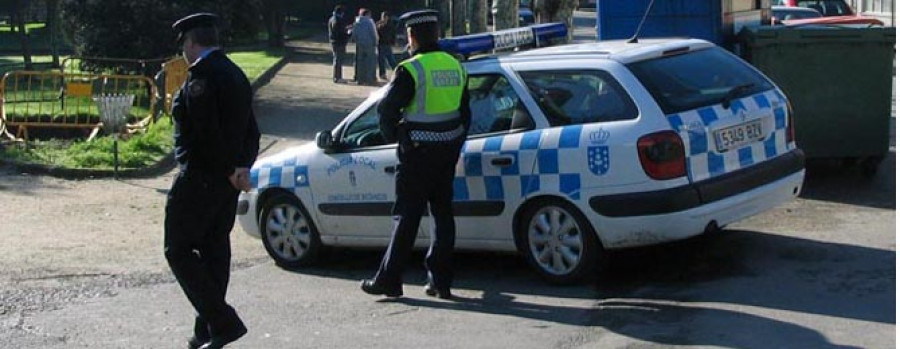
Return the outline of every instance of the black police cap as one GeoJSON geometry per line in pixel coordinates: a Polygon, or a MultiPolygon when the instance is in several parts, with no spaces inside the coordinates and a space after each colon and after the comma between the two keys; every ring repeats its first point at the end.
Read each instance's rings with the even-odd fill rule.
{"type": "Polygon", "coordinates": [[[206,27],[214,27],[217,25],[219,17],[217,15],[210,13],[195,13],[182,18],[176,21],[171,27],[178,32],[177,42],[181,42],[184,38],[184,34],[195,28],[206,27]]]}
{"type": "Polygon", "coordinates": [[[410,27],[421,24],[430,23],[438,23],[439,12],[434,10],[421,10],[417,11],[408,12],[399,17],[399,20],[403,22],[406,27],[410,27]]]}

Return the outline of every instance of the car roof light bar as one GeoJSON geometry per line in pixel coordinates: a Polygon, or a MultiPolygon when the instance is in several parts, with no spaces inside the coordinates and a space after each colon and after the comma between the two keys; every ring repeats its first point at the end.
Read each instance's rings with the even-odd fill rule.
{"type": "Polygon", "coordinates": [[[439,40],[439,46],[445,51],[467,57],[475,53],[482,53],[513,48],[530,48],[550,46],[562,39],[567,38],[567,26],[563,23],[547,23],[524,27],[508,29],[499,31],[467,35],[439,40]]]}

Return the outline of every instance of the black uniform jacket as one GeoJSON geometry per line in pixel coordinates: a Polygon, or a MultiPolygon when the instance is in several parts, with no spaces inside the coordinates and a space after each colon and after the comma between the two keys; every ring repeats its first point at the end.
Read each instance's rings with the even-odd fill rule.
{"type": "MultiPolygon", "coordinates": [[[[398,66],[384,98],[378,104],[379,120],[379,127],[388,144],[399,141],[402,149],[408,142],[408,131],[405,127],[403,120],[403,109],[409,105],[415,95],[415,81],[410,73],[403,66],[398,66]]],[[[452,122],[444,127],[444,130],[451,130],[457,127],[461,123],[467,131],[470,123],[471,115],[469,104],[468,82],[466,82],[462,95],[459,112],[461,120],[452,122]]],[[[412,56],[422,53],[441,51],[437,44],[429,46],[424,46],[413,52],[412,56]]]]}
{"type": "Polygon", "coordinates": [[[236,167],[250,167],[256,159],[259,146],[260,135],[252,108],[252,92],[251,87],[244,73],[220,50],[216,50],[199,60],[189,68],[188,79],[174,98],[172,114],[175,120],[174,135],[176,160],[188,170],[197,170],[217,175],[230,176],[236,167]]]}

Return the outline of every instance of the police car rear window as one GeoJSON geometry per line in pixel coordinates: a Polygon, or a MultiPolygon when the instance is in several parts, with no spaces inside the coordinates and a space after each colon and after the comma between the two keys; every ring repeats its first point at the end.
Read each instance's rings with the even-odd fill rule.
{"type": "Polygon", "coordinates": [[[740,98],[773,88],[766,78],[738,58],[717,47],[628,64],[629,68],[653,96],[665,114],[672,114],[720,103],[727,98],[740,98]]]}
{"type": "Polygon", "coordinates": [[[635,119],[638,114],[637,108],[629,96],[613,77],[606,72],[597,70],[548,70],[544,71],[519,71],[518,73],[551,126],[558,126],[635,119]]]}

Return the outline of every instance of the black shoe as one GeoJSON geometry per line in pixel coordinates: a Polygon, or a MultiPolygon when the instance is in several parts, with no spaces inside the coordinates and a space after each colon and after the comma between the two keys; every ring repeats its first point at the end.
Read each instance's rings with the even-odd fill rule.
{"type": "Polygon", "coordinates": [[[374,280],[368,279],[362,281],[361,286],[362,291],[368,294],[373,295],[382,295],[393,298],[401,297],[403,294],[401,285],[397,285],[396,287],[386,287],[382,285],[377,284],[374,280]]]}
{"type": "Polygon", "coordinates": [[[199,347],[199,349],[219,349],[224,347],[225,345],[235,341],[247,333],[247,328],[241,324],[236,330],[225,334],[220,336],[213,336],[211,340],[207,343],[199,347]]]}
{"type": "Polygon", "coordinates": [[[187,348],[190,349],[197,349],[201,347],[209,341],[208,339],[205,340],[199,339],[195,336],[193,336],[188,339],[187,344],[187,348]]]}
{"type": "Polygon", "coordinates": [[[429,296],[434,297],[436,296],[441,299],[450,299],[453,297],[449,288],[436,288],[432,283],[427,283],[424,288],[424,292],[429,296]]]}

